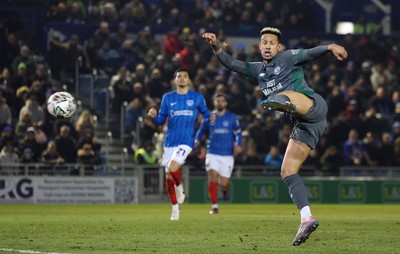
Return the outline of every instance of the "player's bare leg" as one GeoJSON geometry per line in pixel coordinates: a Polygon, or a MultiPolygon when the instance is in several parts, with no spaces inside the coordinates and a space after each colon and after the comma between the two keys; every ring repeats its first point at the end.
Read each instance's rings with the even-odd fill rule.
{"type": "Polygon", "coordinates": [[[219,178],[219,185],[221,186],[223,194],[223,199],[226,201],[228,201],[230,197],[229,194],[229,178],[228,178],[221,176],[219,178]]]}
{"type": "Polygon", "coordinates": [[[218,172],[214,170],[211,169],[207,171],[208,177],[208,190],[209,196],[211,203],[211,210],[208,212],[211,214],[218,214],[218,202],[217,204],[218,196],[218,172]]]}
{"type": "Polygon", "coordinates": [[[312,216],[308,202],[307,191],[303,182],[298,174],[301,166],[308,156],[311,150],[311,148],[306,144],[296,140],[290,139],[283,161],[281,171],[281,177],[288,188],[290,196],[300,211],[301,217],[301,222],[297,233],[293,242],[295,246],[299,245],[307,240],[312,232],[317,228],[319,224],[312,216]]]}

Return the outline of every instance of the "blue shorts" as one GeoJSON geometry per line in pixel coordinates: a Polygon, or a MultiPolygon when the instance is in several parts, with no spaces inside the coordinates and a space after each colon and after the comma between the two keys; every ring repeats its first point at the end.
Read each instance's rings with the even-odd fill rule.
{"type": "Polygon", "coordinates": [[[293,131],[289,137],[309,145],[314,150],[320,138],[325,131],[327,127],[327,121],[326,116],[328,111],[328,107],[326,102],[323,97],[316,93],[312,95],[306,95],[314,100],[313,105],[304,117],[298,117],[292,116],[295,120],[293,131]]]}

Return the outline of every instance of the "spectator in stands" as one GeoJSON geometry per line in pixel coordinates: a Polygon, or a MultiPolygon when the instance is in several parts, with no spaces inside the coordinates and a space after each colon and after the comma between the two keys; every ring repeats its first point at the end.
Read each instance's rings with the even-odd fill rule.
{"type": "MultiPolygon", "coordinates": [[[[31,74],[32,75],[35,69],[35,65],[33,60],[31,54],[29,47],[25,45],[22,45],[20,49],[20,54],[16,57],[14,58],[11,71],[12,71],[14,77],[17,75],[19,67],[20,67],[24,66],[26,74],[29,78],[31,74]]],[[[24,85],[29,85],[27,84],[26,84],[24,85]]]]}
{"type": "Polygon", "coordinates": [[[14,143],[12,141],[8,141],[2,149],[1,147],[0,158],[0,165],[10,165],[17,164],[19,161],[19,156],[17,152],[16,151],[14,143]]]}
{"type": "Polygon", "coordinates": [[[146,91],[149,97],[154,101],[159,103],[160,102],[163,95],[164,94],[170,90],[169,83],[164,80],[162,74],[159,69],[156,68],[152,70],[148,83],[146,87],[146,91]]]}
{"type": "Polygon", "coordinates": [[[34,154],[31,148],[27,147],[28,148],[24,148],[24,150],[23,150],[21,155],[20,162],[25,163],[33,163],[38,162],[35,159],[34,154]]]}
{"type": "Polygon", "coordinates": [[[41,144],[36,141],[35,135],[35,131],[34,127],[30,126],[32,127],[28,127],[25,133],[25,136],[21,139],[20,140],[20,151],[26,151],[24,150],[29,147],[32,158],[33,163],[34,162],[38,162],[41,156],[41,155],[47,144],[41,144]]]}
{"type": "Polygon", "coordinates": [[[363,142],[358,138],[358,134],[357,130],[353,129],[351,129],[348,134],[348,138],[345,142],[343,146],[343,152],[344,164],[346,165],[355,166],[376,165],[377,163],[376,161],[372,161],[369,155],[366,151],[363,142]]]}
{"type": "Polygon", "coordinates": [[[139,61],[143,61],[147,50],[151,48],[155,41],[154,35],[153,34],[149,26],[145,26],[138,34],[136,39],[136,43],[138,51],[138,55],[139,61]]]}
{"type": "Polygon", "coordinates": [[[19,55],[20,51],[20,45],[15,33],[9,32],[7,36],[7,41],[5,47],[5,52],[7,56],[5,60],[5,64],[4,67],[11,66],[12,63],[15,58],[19,55]]]}
{"type": "Polygon", "coordinates": [[[25,136],[25,134],[28,128],[29,127],[33,126],[33,122],[31,118],[31,113],[28,111],[24,112],[23,112],[16,125],[15,130],[16,136],[17,134],[18,139],[22,140],[25,136]]]}
{"type": "Polygon", "coordinates": [[[92,165],[92,166],[101,164],[100,163],[100,159],[92,148],[91,144],[87,143],[86,143],[81,147],[83,148],[78,149],[77,154],[77,162],[80,163],[87,165],[92,165]]]}
{"type": "Polygon", "coordinates": [[[85,110],[83,111],[82,111],[75,122],[75,128],[78,133],[78,140],[86,136],[86,133],[91,132],[89,133],[94,133],[95,131],[95,123],[92,115],[89,110],[85,110]]]}
{"type": "Polygon", "coordinates": [[[5,98],[0,94],[0,129],[4,129],[2,128],[6,125],[11,125],[12,121],[12,114],[10,108],[7,103],[5,98]]]}
{"type": "Polygon", "coordinates": [[[35,82],[39,82],[41,85],[41,90],[43,94],[46,94],[47,91],[50,87],[50,79],[46,71],[46,67],[42,64],[37,64],[36,67],[36,69],[31,78],[32,81],[35,82]]]}
{"type": "Polygon", "coordinates": [[[118,74],[113,75],[110,82],[111,94],[113,109],[113,111],[117,113],[120,112],[121,106],[122,104],[131,93],[132,91],[132,81],[126,68],[127,67],[120,67],[117,73],[118,74]]]}
{"type": "Polygon", "coordinates": [[[29,112],[31,116],[31,120],[34,124],[40,121],[44,124],[46,120],[45,115],[45,113],[42,107],[39,103],[37,96],[35,94],[31,93],[27,99],[24,106],[21,109],[19,113],[19,119],[22,119],[23,115],[27,112],[29,112]]]}
{"type": "Polygon", "coordinates": [[[104,2],[100,4],[100,12],[102,20],[107,22],[112,23],[118,20],[118,13],[115,4],[111,2],[104,2]]]}
{"type": "MultiPolygon", "coordinates": [[[[389,166],[396,165],[395,163],[394,165],[395,157],[395,152],[394,154],[395,149],[391,134],[388,132],[386,132],[382,134],[381,139],[381,144],[379,148],[379,155],[380,153],[379,160],[379,165],[385,166],[389,166]]],[[[399,165],[398,163],[397,166],[399,165]]]]}
{"type": "Polygon", "coordinates": [[[174,56],[180,51],[182,47],[181,45],[178,37],[178,33],[176,29],[167,32],[167,35],[164,40],[164,48],[167,59],[171,59],[174,56]]]}
{"type": "Polygon", "coordinates": [[[382,117],[389,118],[392,113],[393,115],[395,105],[393,103],[389,97],[387,96],[387,92],[385,87],[383,86],[378,86],[376,89],[375,95],[370,98],[368,104],[371,106],[375,107],[378,113],[379,112],[382,116],[382,117]]]}
{"type": "Polygon", "coordinates": [[[131,100],[126,109],[124,123],[124,131],[126,134],[130,134],[134,131],[136,134],[137,126],[140,117],[143,117],[144,113],[144,109],[141,101],[139,98],[135,98],[131,100]]]}
{"type": "Polygon", "coordinates": [[[273,144],[270,148],[269,152],[266,155],[264,161],[265,164],[271,166],[275,166],[279,167],[282,165],[283,159],[283,154],[281,154],[278,147],[274,145],[273,144]]]}
{"type": "Polygon", "coordinates": [[[133,84],[137,82],[139,82],[143,84],[143,85],[147,85],[148,79],[149,78],[146,72],[146,66],[143,64],[138,64],[135,68],[134,72],[132,72],[130,76],[133,84]]]}
{"type": "Polygon", "coordinates": [[[57,151],[56,144],[54,141],[50,141],[47,146],[46,150],[43,151],[40,161],[44,163],[53,164],[60,164],[65,162],[64,160],[57,151]]]}
{"type": "Polygon", "coordinates": [[[25,63],[24,62],[20,62],[17,67],[17,71],[14,76],[12,82],[13,90],[17,90],[19,88],[23,86],[31,86],[31,82],[32,82],[27,72],[27,67],[25,63]]]}
{"type": "Polygon", "coordinates": [[[120,56],[118,51],[117,50],[110,47],[110,42],[108,41],[104,41],[101,47],[98,52],[99,59],[100,61],[101,67],[106,73],[106,74],[110,75],[114,74],[120,65],[120,56]]]}
{"type": "Polygon", "coordinates": [[[117,48],[119,48],[119,52],[118,53],[120,57],[120,61],[122,66],[123,66],[129,70],[133,69],[137,64],[138,62],[137,50],[134,44],[134,40],[130,38],[126,38],[121,44],[122,45],[117,48]]]}
{"type": "Polygon", "coordinates": [[[157,151],[156,151],[153,143],[149,140],[144,143],[143,147],[140,148],[135,151],[134,155],[134,159],[136,163],[141,164],[156,164],[158,160],[158,155],[157,151]]]}
{"type": "Polygon", "coordinates": [[[324,152],[320,159],[321,170],[327,175],[338,176],[339,174],[339,169],[342,164],[342,157],[339,152],[337,147],[333,145],[330,145],[324,152]]]}
{"type": "Polygon", "coordinates": [[[76,143],[75,139],[70,135],[70,132],[71,128],[67,125],[62,125],[60,128],[59,134],[60,135],[56,136],[55,140],[57,151],[65,161],[67,163],[75,163],[76,161],[77,156],[76,143]]]}
{"type": "MultiPolygon", "coordinates": [[[[62,61],[61,70],[61,80],[72,84],[72,82],[75,78],[75,74],[77,63],[81,72],[87,71],[91,67],[87,53],[84,47],[80,44],[78,35],[72,34],[69,39],[69,41],[64,43],[60,42],[56,38],[51,41],[53,47],[58,47],[59,51],[63,53],[61,57],[62,61]]],[[[57,59],[60,61],[60,58],[57,59]]]]}
{"type": "Polygon", "coordinates": [[[394,161],[394,165],[400,165],[400,137],[397,137],[394,141],[394,158],[393,156],[394,161]]]}
{"type": "Polygon", "coordinates": [[[85,23],[86,19],[86,10],[83,1],[77,0],[72,0],[74,1],[69,1],[67,4],[67,15],[66,22],[76,24],[80,24],[85,23]]]}
{"type": "Polygon", "coordinates": [[[15,145],[18,145],[19,141],[18,138],[13,131],[12,127],[8,125],[7,125],[3,127],[1,132],[0,135],[0,151],[4,147],[6,143],[11,142],[15,145]]]}

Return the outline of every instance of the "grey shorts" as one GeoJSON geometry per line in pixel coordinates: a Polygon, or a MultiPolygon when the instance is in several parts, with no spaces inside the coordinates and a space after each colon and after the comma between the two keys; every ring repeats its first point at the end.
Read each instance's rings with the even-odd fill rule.
{"type": "Polygon", "coordinates": [[[320,138],[325,131],[327,127],[327,121],[326,117],[328,109],[327,104],[323,97],[316,93],[308,96],[315,100],[313,105],[304,117],[301,118],[297,117],[293,117],[295,121],[293,131],[289,137],[309,145],[314,150],[320,138]]]}

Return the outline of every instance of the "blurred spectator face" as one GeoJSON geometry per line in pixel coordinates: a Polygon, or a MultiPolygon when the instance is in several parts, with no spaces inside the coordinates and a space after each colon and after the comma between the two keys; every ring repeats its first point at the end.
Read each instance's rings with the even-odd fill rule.
{"type": "Polygon", "coordinates": [[[70,132],[70,128],[67,126],[65,125],[61,127],[60,130],[60,136],[65,138],[68,137],[69,137],[70,132]]]}
{"type": "Polygon", "coordinates": [[[20,52],[21,56],[25,58],[28,57],[29,57],[30,53],[30,51],[28,47],[24,45],[24,46],[21,47],[20,52]]]}
{"type": "Polygon", "coordinates": [[[51,153],[55,153],[56,151],[56,146],[54,142],[49,142],[47,147],[47,151],[51,153]]]}
{"type": "Polygon", "coordinates": [[[7,39],[8,43],[12,45],[17,43],[17,39],[14,33],[10,33],[7,37],[7,39]]]}

